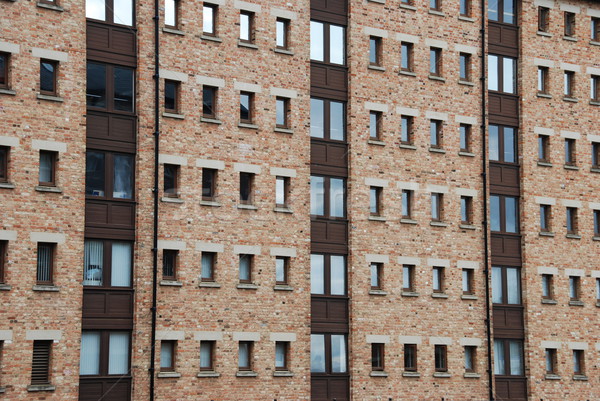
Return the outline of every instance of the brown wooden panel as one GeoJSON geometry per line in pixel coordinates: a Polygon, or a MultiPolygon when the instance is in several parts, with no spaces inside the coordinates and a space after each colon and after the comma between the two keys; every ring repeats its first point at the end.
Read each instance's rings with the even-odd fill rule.
{"type": "Polygon", "coordinates": [[[328,332],[345,333],[348,329],[348,298],[343,298],[325,297],[312,295],[311,300],[311,328],[312,332],[328,332]]]}
{"type": "Polygon", "coordinates": [[[494,264],[507,265],[520,265],[521,261],[521,239],[520,235],[512,235],[492,234],[491,243],[492,260],[494,264]]]}
{"type": "Polygon", "coordinates": [[[118,377],[116,378],[89,378],[81,377],[79,389],[79,401],[96,401],[103,399],[114,401],[130,401],[131,385],[131,379],[118,377]]]}
{"type": "Polygon", "coordinates": [[[347,244],[348,240],[347,225],[346,221],[316,220],[312,220],[311,225],[311,242],[317,242],[333,244],[347,244]]]}
{"type": "Polygon", "coordinates": [[[324,97],[333,97],[337,99],[341,96],[345,99],[346,98],[348,89],[347,84],[348,83],[347,70],[345,67],[333,66],[316,62],[311,62],[311,93],[313,96],[318,95],[318,91],[324,91],[324,97]]]}
{"type": "Polygon", "coordinates": [[[493,92],[489,92],[489,106],[488,108],[490,117],[490,123],[517,126],[519,125],[519,97],[515,95],[503,94],[493,92]]]}
{"type": "Polygon", "coordinates": [[[520,306],[493,306],[493,319],[494,337],[499,338],[524,338],[524,327],[523,308],[520,306]]]}
{"type": "Polygon", "coordinates": [[[490,20],[488,31],[489,32],[488,39],[489,53],[498,54],[514,57],[518,57],[519,39],[519,30],[518,26],[495,23],[490,20]]]}
{"type": "Polygon", "coordinates": [[[339,401],[349,401],[349,376],[317,376],[313,375],[311,379],[311,401],[330,401],[334,400],[339,401]]]}
{"type": "Polygon", "coordinates": [[[124,27],[96,22],[91,21],[87,21],[86,39],[88,52],[88,58],[90,58],[90,49],[92,55],[97,54],[106,53],[105,57],[114,57],[116,62],[120,59],[119,56],[124,56],[135,59],[136,55],[136,37],[135,30],[129,27],[124,27]]]}
{"type": "MultiPolygon", "coordinates": [[[[311,168],[322,169],[326,167],[330,167],[327,171],[333,171],[341,173],[341,176],[347,176],[347,160],[348,148],[345,143],[322,141],[323,140],[311,139],[311,168]]],[[[315,171],[311,171],[312,173],[316,173],[315,171]]]]}
{"type": "Polygon", "coordinates": [[[119,229],[135,229],[135,203],[131,202],[123,202],[103,200],[92,200],[88,199],[86,202],[86,210],[85,214],[86,218],[86,227],[112,228],[119,229]]]}
{"type": "Polygon", "coordinates": [[[497,397],[495,398],[499,401],[527,401],[527,385],[526,378],[520,377],[495,377],[495,385],[497,397]]]}
{"type": "Polygon", "coordinates": [[[125,290],[91,289],[85,287],[83,298],[83,319],[90,318],[102,318],[106,319],[119,318],[126,318],[131,319],[133,316],[133,291],[129,289],[125,290]]]}
{"type": "Polygon", "coordinates": [[[121,142],[136,143],[136,117],[132,116],[92,111],[88,111],[86,121],[86,134],[89,139],[93,138],[96,139],[107,140],[111,149],[115,148],[115,141],[121,142]]]}
{"type": "Polygon", "coordinates": [[[495,194],[510,195],[518,196],[520,192],[520,170],[519,166],[490,162],[489,179],[490,177],[490,192],[495,194]]]}

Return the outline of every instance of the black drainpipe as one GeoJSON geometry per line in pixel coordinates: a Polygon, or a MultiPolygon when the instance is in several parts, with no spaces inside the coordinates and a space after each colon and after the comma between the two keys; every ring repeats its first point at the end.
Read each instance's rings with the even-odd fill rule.
{"type": "Polygon", "coordinates": [[[155,86],[154,111],[155,128],[154,135],[155,142],[154,161],[154,176],[153,199],[154,203],[153,212],[153,243],[152,247],[153,259],[152,302],[151,313],[151,334],[150,365],[149,372],[150,376],[149,387],[149,400],[154,401],[155,362],[156,346],[157,297],[158,252],[158,232],[159,170],[159,136],[160,132],[159,107],[159,8],[159,0],[155,0],[154,5],[154,36],[155,46],[154,53],[155,57],[154,64],[154,73],[153,77],[155,86]]]}
{"type": "Polygon", "coordinates": [[[483,211],[484,257],[485,291],[486,289],[486,324],[487,346],[488,350],[487,357],[487,364],[489,395],[489,400],[494,401],[492,351],[491,324],[490,289],[489,251],[488,222],[488,188],[487,165],[486,116],[487,112],[486,101],[486,51],[486,0],[481,0],[481,102],[481,117],[482,153],[482,170],[483,192],[483,211]]]}

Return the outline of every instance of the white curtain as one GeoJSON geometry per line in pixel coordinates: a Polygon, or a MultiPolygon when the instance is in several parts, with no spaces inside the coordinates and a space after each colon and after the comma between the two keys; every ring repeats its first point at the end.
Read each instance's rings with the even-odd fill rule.
{"type": "Polygon", "coordinates": [[[102,286],[103,259],[103,242],[95,240],[86,240],[84,247],[84,280],[83,284],[89,286],[102,286]]]}
{"type": "Polygon", "coordinates": [[[311,334],[311,353],[310,351],[311,358],[311,372],[315,372],[320,373],[325,372],[325,339],[324,335],[320,334],[311,334]]]}
{"type": "Polygon", "coordinates": [[[112,257],[111,286],[116,287],[131,287],[132,253],[132,248],[131,243],[125,242],[114,242],[112,245],[112,257]]]}
{"type": "Polygon", "coordinates": [[[311,254],[311,294],[324,294],[324,255],[311,254]]]}
{"type": "Polygon", "coordinates": [[[99,375],[100,350],[100,332],[83,332],[81,340],[80,367],[80,375],[99,375]]]}
{"type": "Polygon", "coordinates": [[[278,368],[285,368],[286,362],[285,364],[286,348],[286,343],[282,342],[276,342],[275,357],[275,367],[278,368]]]}
{"type": "Polygon", "coordinates": [[[504,342],[500,341],[496,341],[498,342],[494,342],[494,374],[499,375],[505,375],[506,373],[505,361],[504,346],[504,342]]]}
{"type": "Polygon", "coordinates": [[[250,367],[250,349],[249,343],[245,342],[240,342],[239,344],[238,361],[238,367],[241,368],[246,368],[246,369],[250,367]]]}
{"type": "Polygon", "coordinates": [[[201,258],[201,278],[205,279],[209,279],[213,277],[213,271],[212,273],[213,266],[214,254],[210,253],[203,252],[201,258]]]}
{"type": "Polygon", "coordinates": [[[129,333],[111,332],[109,336],[109,359],[108,374],[112,375],[117,374],[125,374],[128,372],[129,362],[129,333]]]}
{"type": "Polygon", "coordinates": [[[345,335],[331,335],[331,368],[333,373],[344,373],[347,371],[346,354],[346,348],[345,335]]]}
{"type": "Polygon", "coordinates": [[[212,352],[212,342],[204,341],[200,343],[200,368],[207,369],[211,368],[212,366],[211,356],[212,352]]]}
{"type": "Polygon", "coordinates": [[[173,347],[173,343],[169,341],[162,341],[161,343],[160,360],[160,367],[163,368],[168,368],[172,367],[173,347]]]}

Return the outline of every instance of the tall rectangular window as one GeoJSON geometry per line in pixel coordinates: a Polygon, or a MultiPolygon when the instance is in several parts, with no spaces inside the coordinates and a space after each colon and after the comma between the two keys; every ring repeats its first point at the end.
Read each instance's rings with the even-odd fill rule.
{"type": "Polygon", "coordinates": [[[542,282],[542,298],[550,300],[553,299],[553,275],[549,274],[542,274],[541,278],[542,282]]]}
{"type": "Polygon", "coordinates": [[[253,263],[254,255],[246,254],[239,254],[239,282],[242,283],[248,283],[246,284],[252,283],[252,277],[253,263]]]}
{"type": "Polygon", "coordinates": [[[590,36],[592,41],[599,41],[600,39],[600,18],[598,17],[592,17],[590,27],[591,25],[591,31],[590,36]]]}
{"type": "Polygon", "coordinates": [[[430,120],[430,147],[435,148],[442,148],[443,126],[443,121],[437,120],[430,120]]]}
{"type": "Polygon", "coordinates": [[[252,357],[253,347],[253,341],[240,341],[238,351],[238,371],[252,371],[252,363],[253,355],[252,357]]]}
{"type": "Polygon", "coordinates": [[[56,186],[56,172],[57,156],[57,152],[47,151],[41,150],[39,156],[39,185],[44,186],[56,186]]]}
{"type": "Polygon", "coordinates": [[[165,16],[164,14],[165,22],[165,26],[168,28],[177,29],[178,25],[179,17],[179,0],[165,0],[165,16]]]}
{"type": "Polygon", "coordinates": [[[326,63],[341,65],[345,65],[345,35],[346,37],[345,27],[316,21],[311,21],[310,26],[310,58],[314,61],[320,61],[326,63]]]}
{"type": "Polygon", "coordinates": [[[276,128],[289,128],[289,98],[277,97],[276,100],[276,128]]]}
{"type": "Polygon", "coordinates": [[[168,340],[162,340],[160,346],[160,371],[175,371],[175,355],[176,341],[168,340]]]}
{"type": "Polygon", "coordinates": [[[311,254],[310,264],[311,268],[311,294],[318,295],[336,296],[341,295],[346,295],[347,288],[346,283],[346,261],[345,256],[337,255],[311,254]]]}
{"type": "Polygon", "coordinates": [[[207,341],[203,340],[200,344],[200,371],[215,371],[215,356],[214,358],[216,344],[215,341],[207,341]]]}
{"type": "Polygon", "coordinates": [[[473,295],[474,293],[474,270],[472,269],[462,269],[462,289],[463,295],[473,295]]]}
{"type": "Polygon", "coordinates": [[[566,210],[566,222],[567,234],[577,234],[578,230],[578,225],[577,208],[573,207],[567,207],[566,210]]]}
{"type": "Polygon", "coordinates": [[[435,361],[435,372],[445,372],[448,370],[447,361],[447,345],[434,345],[435,361]]]}
{"type": "Polygon", "coordinates": [[[373,140],[381,140],[381,127],[382,113],[375,111],[370,111],[369,116],[370,120],[369,121],[369,138],[373,140]]]}
{"type": "Polygon", "coordinates": [[[412,145],[413,141],[413,117],[404,115],[401,118],[401,143],[407,145],[412,145]]]}
{"type": "Polygon", "coordinates": [[[573,369],[574,375],[585,375],[585,369],[584,350],[573,350],[573,369]]]}
{"type": "Polygon", "coordinates": [[[550,162],[549,155],[549,136],[545,135],[539,135],[538,138],[538,161],[548,163],[550,162]]]}
{"type": "Polygon", "coordinates": [[[568,165],[576,165],[576,144],[575,139],[570,138],[566,138],[564,142],[565,164],[568,165]]]}
{"type": "Polygon", "coordinates": [[[383,188],[371,186],[369,191],[370,195],[370,216],[380,216],[382,213],[382,206],[383,188]]]}
{"type": "Polygon", "coordinates": [[[382,50],[382,38],[373,36],[371,36],[369,40],[369,64],[373,66],[381,66],[382,50]]]}
{"type": "Polygon", "coordinates": [[[569,297],[571,301],[579,301],[580,297],[580,277],[576,276],[569,276],[569,297]]]}
{"type": "Polygon", "coordinates": [[[465,372],[469,372],[471,373],[476,372],[476,355],[477,347],[475,346],[465,346],[464,349],[464,364],[465,372]]]}
{"type": "Polygon", "coordinates": [[[576,18],[575,13],[569,12],[565,12],[564,15],[564,35],[567,37],[571,37],[575,36],[575,32],[576,18]]]}
{"type": "Polygon", "coordinates": [[[471,136],[472,126],[469,124],[460,124],[459,129],[459,144],[461,152],[467,152],[467,153],[471,151],[471,136]]]}
{"type": "Polygon", "coordinates": [[[213,252],[202,252],[201,257],[201,273],[200,277],[202,282],[215,282],[215,270],[216,264],[217,254],[213,252]]]}
{"type": "Polygon", "coordinates": [[[591,101],[596,102],[600,101],[600,76],[592,75],[590,79],[590,97],[591,101]]]}
{"type": "Polygon", "coordinates": [[[470,17],[471,15],[471,0],[460,0],[459,8],[459,12],[461,16],[466,17],[470,17]]]}
{"type": "Polygon", "coordinates": [[[0,146],[0,182],[7,182],[8,180],[8,164],[9,154],[10,148],[5,146],[0,146]]]}
{"type": "Polygon", "coordinates": [[[240,199],[240,203],[249,205],[253,204],[254,196],[253,197],[254,190],[254,186],[255,174],[251,173],[241,172],[240,175],[240,185],[239,189],[240,199]]]}
{"type": "Polygon", "coordinates": [[[411,292],[415,291],[414,279],[415,275],[415,265],[403,265],[402,278],[402,287],[403,291],[411,292]]]}
{"type": "Polygon", "coordinates": [[[461,81],[470,82],[471,80],[471,55],[467,53],[460,53],[459,58],[459,78],[461,81]]]}
{"type": "Polygon", "coordinates": [[[552,375],[557,374],[557,349],[548,348],[546,349],[545,350],[545,370],[547,375],[552,375]]]}
{"type": "Polygon", "coordinates": [[[600,302],[600,278],[598,278],[595,280],[596,290],[596,299],[597,303],[600,302]]]}
{"type": "Polygon", "coordinates": [[[438,222],[443,220],[443,193],[431,193],[431,217],[432,221],[436,221],[438,222]]]}
{"type": "Polygon", "coordinates": [[[593,219],[594,235],[595,237],[599,237],[600,235],[600,210],[594,210],[593,213],[593,219]]]}
{"type": "Polygon", "coordinates": [[[217,14],[218,6],[213,4],[203,3],[203,16],[202,14],[203,21],[203,27],[202,25],[203,34],[209,36],[217,36],[217,14]]]}
{"type": "Polygon", "coordinates": [[[379,290],[383,289],[383,263],[370,263],[370,286],[371,290],[379,290]]]}
{"type": "Polygon", "coordinates": [[[429,72],[431,76],[440,77],[442,76],[442,49],[438,48],[430,47],[430,59],[429,72]]]}
{"type": "Polygon", "coordinates": [[[289,347],[289,342],[281,341],[277,341],[275,344],[275,371],[288,371],[289,369],[288,359],[289,347]]]}
{"type": "Polygon", "coordinates": [[[171,164],[164,164],[164,195],[168,197],[177,197],[179,190],[178,186],[179,178],[180,166],[171,164]]]}
{"type": "Polygon", "coordinates": [[[254,94],[250,92],[240,92],[240,123],[246,123],[251,124],[253,119],[253,112],[254,94]]]}
{"type": "Polygon", "coordinates": [[[573,71],[565,71],[564,74],[564,96],[570,98],[574,98],[575,86],[575,72],[573,71]]]}
{"type": "Polygon", "coordinates": [[[288,285],[289,261],[288,257],[277,256],[275,260],[275,267],[276,285],[288,285]]]}
{"type": "Polygon", "coordinates": [[[385,344],[381,343],[371,343],[371,365],[372,371],[384,371],[384,354],[385,344]]]}
{"type": "Polygon", "coordinates": [[[289,48],[289,41],[290,21],[286,19],[277,18],[276,23],[276,48],[286,50],[289,48]]]}
{"type": "Polygon", "coordinates": [[[548,32],[549,28],[549,23],[550,9],[546,7],[540,7],[542,6],[538,7],[538,31],[543,32],[548,32]]]}
{"type": "Polygon", "coordinates": [[[9,54],[7,53],[0,52],[0,88],[5,89],[9,87],[8,83],[9,83],[8,77],[9,63],[9,54]]]}
{"type": "Polygon", "coordinates": [[[202,117],[207,118],[213,119],[217,117],[217,89],[218,88],[204,85],[203,88],[203,99],[202,117]]]}
{"type": "Polygon", "coordinates": [[[179,100],[179,96],[180,82],[171,80],[165,80],[165,93],[164,104],[165,112],[176,113],[178,112],[179,104],[178,106],[179,100]]]}
{"type": "Polygon", "coordinates": [[[52,340],[34,340],[33,345],[32,365],[31,372],[31,385],[50,385],[50,370],[51,358],[52,340]]]}
{"type": "Polygon", "coordinates": [[[516,94],[517,84],[517,60],[514,58],[490,54],[488,57],[488,90],[512,94],[516,94]]]}
{"type": "Polygon", "coordinates": [[[549,68],[547,67],[538,67],[538,82],[537,87],[538,93],[543,94],[548,94],[549,68]]]}
{"type": "Polygon", "coordinates": [[[167,280],[172,281],[176,280],[176,274],[178,258],[178,250],[168,250],[164,249],[163,252],[163,280],[167,280]]]}
{"type": "Polygon", "coordinates": [[[543,232],[551,232],[551,206],[549,205],[540,205],[540,231],[543,232]]]}
{"type": "Polygon", "coordinates": [[[38,243],[37,250],[37,269],[36,280],[37,284],[46,285],[53,285],[53,274],[55,258],[55,250],[56,244],[50,243],[38,243]]]}
{"type": "Polygon", "coordinates": [[[520,269],[515,267],[510,267],[492,266],[492,300],[494,304],[515,305],[521,304],[521,292],[520,269]]]}
{"type": "Polygon", "coordinates": [[[246,11],[240,11],[240,24],[239,39],[241,42],[252,43],[254,40],[254,13],[246,11]]]}
{"type": "Polygon", "coordinates": [[[501,126],[490,124],[488,128],[489,132],[489,157],[490,161],[495,161],[507,163],[517,163],[517,140],[516,129],[512,127],[501,126]]]}
{"type": "Polygon", "coordinates": [[[497,195],[490,195],[490,209],[491,231],[496,232],[515,233],[519,233],[519,225],[518,227],[519,219],[518,198],[514,197],[497,195]]]}
{"type": "MultiPolygon", "coordinates": [[[[591,160],[592,168],[596,169],[600,168],[600,143],[596,142],[593,142],[591,146],[591,160]]],[[[0,153],[1,155],[1,150],[0,153]]]]}
{"type": "Polygon", "coordinates": [[[438,293],[442,293],[444,292],[445,282],[445,268],[443,267],[435,266],[437,267],[433,267],[432,271],[433,275],[432,286],[433,292],[438,293]]]}
{"type": "Polygon", "coordinates": [[[0,284],[2,284],[6,282],[6,271],[7,259],[8,245],[8,241],[4,240],[0,240],[0,284]]]}
{"type": "Polygon", "coordinates": [[[404,344],[403,355],[404,353],[404,371],[412,371],[417,372],[417,344],[404,344]]]}
{"type": "Polygon", "coordinates": [[[57,96],[57,74],[58,62],[51,60],[46,60],[42,59],[40,62],[40,93],[46,95],[53,96],[57,96]]]}
{"type": "Polygon", "coordinates": [[[402,190],[402,200],[401,209],[402,218],[410,219],[412,215],[412,205],[413,191],[409,190],[402,190]]]}
{"type": "Polygon", "coordinates": [[[288,206],[288,198],[290,177],[281,177],[277,176],[276,179],[276,207],[287,208],[288,206]]]}
{"type": "Polygon", "coordinates": [[[217,184],[216,186],[217,178],[217,169],[203,168],[202,171],[202,199],[208,201],[216,201],[216,192],[217,184]]]}
{"type": "Polygon", "coordinates": [[[401,42],[401,71],[411,72],[414,70],[413,57],[413,43],[407,42],[401,42]]]}
{"type": "Polygon", "coordinates": [[[467,225],[471,225],[473,222],[473,214],[472,210],[473,206],[473,198],[469,196],[461,196],[460,201],[461,224],[467,225]]]}

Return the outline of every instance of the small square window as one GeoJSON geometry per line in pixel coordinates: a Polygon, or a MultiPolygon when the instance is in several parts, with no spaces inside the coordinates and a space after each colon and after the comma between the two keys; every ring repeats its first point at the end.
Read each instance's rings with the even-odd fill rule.
{"type": "Polygon", "coordinates": [[[447,345],[434,345],[435,361],[435,372],[444,372],[448,371],[447,362],[447,345]]]}
{"type": "Polygon", "coordinates": [[[243,254],[239,254],[239,282],[248,284],[252,282],[253,257],[255,255],[243,254]]]}
{"type": "Polygon", "coordinates": [[[550,9],[546,7],[538,7],[538,31],[543,32],[548,32],[549,28],[550,9]]]}
{"type": "Polygon", "coordinates": [[[471,148],[471,134],[472,126],[468,124],[460,124],[459,131],[459,140],[460,144],[459,144],[461,153],[462,152],[470,152],[471,148]]]}
{"type": "Polygon", "coordinates": [[[575,375],[584,375],[585,373],[585,367],[584,350],[573,350],[573,370],[575,375]]]}
{"type": "Polygon", "coordinates": [[[407,42],[401,42],[401,70],[408,72],[413,72],[414,68],[413,59],[413,43],[407,42]]]}
{"type": "Polygon", "coordinates": [[[255,174],[251,173],[241,172],[240,175],[240,203],[249,205],[253,204],[253,200],[254,184],[255,174]]]}
{"type": "Polygon", "coordinates": [[[206,201],[216,201],[216,194],[217,184],[216,186],[217,178],[217,171],[219,170],[207,168],[202,168],[202,199],[206,201]]]}
{"type": "Polygon", "coordinates": [[[412,215],[412,207],[413,195],[413,191],[409,190],[402,190],[402,208],[401,215],[402,213],[402,218],[410,219],[412,215]]]}
{"type": "Polygon", "coordinates": [[[369,138],[373,140],[381,140],[381,127],[382,113],[375,111],[370,111],[369,116],[370,117],[369,124],[369,138]]]}
{"type": "Polygon", "coordinates": [[[278,49],[287,50],[289,47],[289,41],[290,21],[286,19],[277,18],[276,23],[276,46],[278,49]]]}
{"type": "Polygon", "coordinates": [[[217,14],[218,6],[216,5],[204,3],[203,8],[203,34],[209,36],[217,36],[217,14]]]}
{"type": "Polygon", "coordinates": [[[417,372],[417,344],[404,344],[404,371],[409,371],[417,372]]]}
{"type": "Polygon", "coordinates": [[[461,16],[466,17],[470,17],[471,15],[471,0],[460,0],[459,8],[459,12],[461,16]]]}
{"type": "Polygon", "coordinates": [[[551,206],[549,205],[540,205],[540,231],[543,232],[551,232],[551,206]]]}
{"type": "Polygon", "coordinates": [[[216,342],[214,341],[201,341],[200,346],[200,371],[215,371],[215,356],[214,358],[216,342]]]}
{"type": "Polygon", "coordinates": [[[550,300],[553,299],[553,275],[549,274],[542,274],[541,278],[542,282],[542,298],[550,300]]]}
{"type": "Polygon", "coordinates": [[[240,123],[246,123],[251,124],[253,119],[253,106],[254,94],[250,92],[240,92],[240,123]]]}
{"type": "Polygon", "coordinates": [[[276,99],[276,127],[279,128],[285,128],[283,129],[289,128],[289,104],[290,102],[288,98],[278,97],[276,99]]]}
{"type": "Polygon", "coordinates": [[[163,280],[174,281],[176,280],[176,274],[178,259],[178,250],[163,250],[163,280]]]}
{"type": "Polygon", "coordinates": [[[474,293],[474,270],[472,269],[462,269],[462,287],[463,295],[473,295],[474,293]]]}
{"type": "Polygon", "coordinates": [[[56,172],[57,156],[57,152],[47,151],[42,150],[40,153],[39,178],[39,185],[44,186],[56,186],[56,172]]]}
{"type": "Polygon", "coordinates": [[[165,27],[175,29],[177,29],[178,25],[179,17],[179,0],[165,0],[165,27]]]}
{"type": "Polygon", "coordinates": [[[376,187],[372,186],[369,191],[370,195],[370,216],[380,216],[382,213],[382,203],[383,189],[380,187],[376,187]]]}
{"type": "Polygon", "coordinates": [[[254,37],[253,33],[254,29],[254,13],[246,11],[240,11],[240,25],[239,38],[241,42],[251,43],[254,41],[254,37]]]}
{"type": "Polygon", "coordinates": [[[459,68],[459,78],[461,81],[470,82],[471,80],[471,55],[467,53],[460,53],[459,58],[460,63],[459,68]]]}
{"type": "Polygon", "coordinates": [[[443,217],[443,193],[431,193],[431,217],[432,221],[437,222],[442,221],[443,217]]]}
{"type": "Polygon", "coordinates": [[[600,101],[600,76],[598,76],[592,75],[590,79],[590,97],[591,101],[597,102],[600,101]]]}
{"type": "Polygon", "coordinates": [[[5,89],[9,88],[8,82],[9,58],[9,54],[7,53],[0,52],[0,88],[5,89]]]}
{"type": "Polygon", "coordinates": [[[216,87],[214,87],[203,85],[203,104],[202,115],[204,118],[208,118],[213,119],[217,117],[217,93],[218,91],[216,87]]]}
{"type": "Polygon", "coordinates": [[[575,86],[575,72],[571,71],[565,71],[564,74],[564,96],[570,98],[574,98],[575,86]]]}
{"type": "Polygon", "coordinates": [[[10,148],[5,146],[0,146],[0,182],[7,182],[8,180],[8,164],[9,154],[10,148]]]}
{"type": "Polygon", "coordinates": [[[53,274],[55,258],[55,250],[56,244],[52,243],[38,243],[37,250],[37,267],[36,280],[37,284],[44,285],[53,285],[53,274]]]}
{"type": "Polygon", "coordinates": [[[566,210],[566,222],[567,234],[577,234],[578,228],[577,208],[573,207],[567,207],[566,210]]]}
{"type": "Polygon", "coordinates": [[[412,292],[416,291],[415,290],[414,279],[415,281],[415,266],[413,265],[403,265],[402,283],[402,287],[403,291],[412,292]]]}
{"type": "Polygon", "coordinates": [[[165,80],[165,95],[164,104],[165,112],[176,113],[178,112],[180,82],[172,80],[165,80]]]}
{"type": "Polygon", "coordinates": [[[286,208],[289,206],[288,203],[290,180],[290,177],[281,177],[277,176],[276,179],[276,206],[282,208],[286,208]]]}
{"type": "Polygon", "coordinates": [[[252,371],[252,361],[253,341],[239,341],[238,360],[238,370],[243,371],[252,371]]]}
{"type": "Polygon", "coordinates": [[[565,12],[564,15],[564,35],[567,37],[571,37],[575,36],[575,32],[576,18],[575,13],[569,12],[565,12]]]}
{"type": "MultiPolygon", "coordinates": [[[[438,48],[433,48],[433,46],[430,50],[430,64],[429,71],[430,75],[437,77],[442,77],[442,49],[438,48]]],[[[430,0],[435,1],[437,0],[430,0]]]]}
{"type": "Polygon", "coordinates": [[[160,371],[175,371],[175,353],[176,341],[168,340],[161,341],[160,356],[160,371]]]}
{"type": "Polygon", "coordinates": [[[576,276],[569,276],[569,297],[571,301],[578,301],[580,298],[580,277],[576,276]]]}
{"type": "Polygon", "coordinates": [[[57,96],[57,73],[58,63],[55,61],[42,59],[40,62],[40,93],[46,95],[53,96],[57,96]]]}
{"type": "Polygon", "coordinates": [[[435,266],[437,267],[433,267],[433,292],[438,293],[444,293],[445,277],[444,278],[445,272],[445,268],[443,267],[435,266]]]}
{"type": "Polygon", "coordinates": [[[413,145],[413,122],[414,120],[412,116],[401,116],[401,143],[407,145],[413,145]]]}
{"type": "Polygon", "coordinates": [[[538,161],[548,163],[550,162],[549,153],[549,144],[550,140],[549,136],[545,135],[539,135],[538,138],[538,161]]]}
{"type": "Polygon", "coordinates": [[[549,80],[549,68],[547,67],[538,67],[538,83],[537,87],[538,93],[543,94],[548,94],[549,92],[548,84],[549,80]]]}
{"type": "Polygon", "coordinates": [[[370,263],[370,277],[371,275],[370,284],[370,288],[373,290],[383,290],[383,274],[384,272],[383,267],[383,263],[370,263]]]}
{"type": "Polygon", "coordinates": [[[278,256],[275,260],[275,267],[276,285],[288,285],[289,258],[287,257],[278,256]]]}
{"type": "Polygon", "coordinates": [[[289,346],[289,342],[277,341],[275,344],[275,371],[289,371],[288,360],[289,346]]]}
{"type": "Polygon", "coordinates": [[[592,17],[591,20],[591,40],[594,41],[599,41],[600,39],[600,18],[598,17],[592,17]]]}
{"type": "Polygon", "coordinates": [[[438,149],[442,148],[442,133],[443,121],[437,120],[430,120],[430,147],[438,149]]]}
{"type": "Polygon", "coordinates": [[[372,343],[371,346],[372,353],[371,354],[371,366],[373,371],[384,371],[384,359],[385,351],[384,353],[385,344],[381,343],[372,343]]]}
{"type": "Polygon", "coordinates": [[[471,373],[476,372],[476,361],[477,347],[475,346],[466,346],[464,347],[465,357],[465,361],[464,359],[465,365],[465,371],[471,373]]]}
{"type": "Polygon", "coordinates": [[[379,37],[371,36],[369,40],[369,64],[373,66],[381,66],[382,48],[382,39],[379,37]]]}
{"type": "Polygon", "coordinates": [[[168,197],[178,197],[178,184],[179,178],[180,166],[176,165],[168,164],[164,164],[164,195],[168,197]]]}
{"type": "Polygon", "coordinates": [[[576,144],[575,139],[570,138],[566,138],[564,142],[565,160],[565,164],[573,166],[576,165],[576,144]]]}
{"type": "Polygon", "coordinates": [[[201,278],[200,276],[202,282],[215,282],[215,271],[217,256],[217,254],[213,252],[202,252],[201,257],[201,278]]]}
{"type": "Polygon", "coordinates": [[[545,368],[546,374],[553,375],[557,374],[557,349],[548,348],[546,349],[545,350],[545,368]]]}
{"type": "Polygon", "coordinates": [[[469,196],[461,196],[460,202],[461,212],[461,224],[467,225],[471,225],[473,222],[473,198],[469,196]]]}

